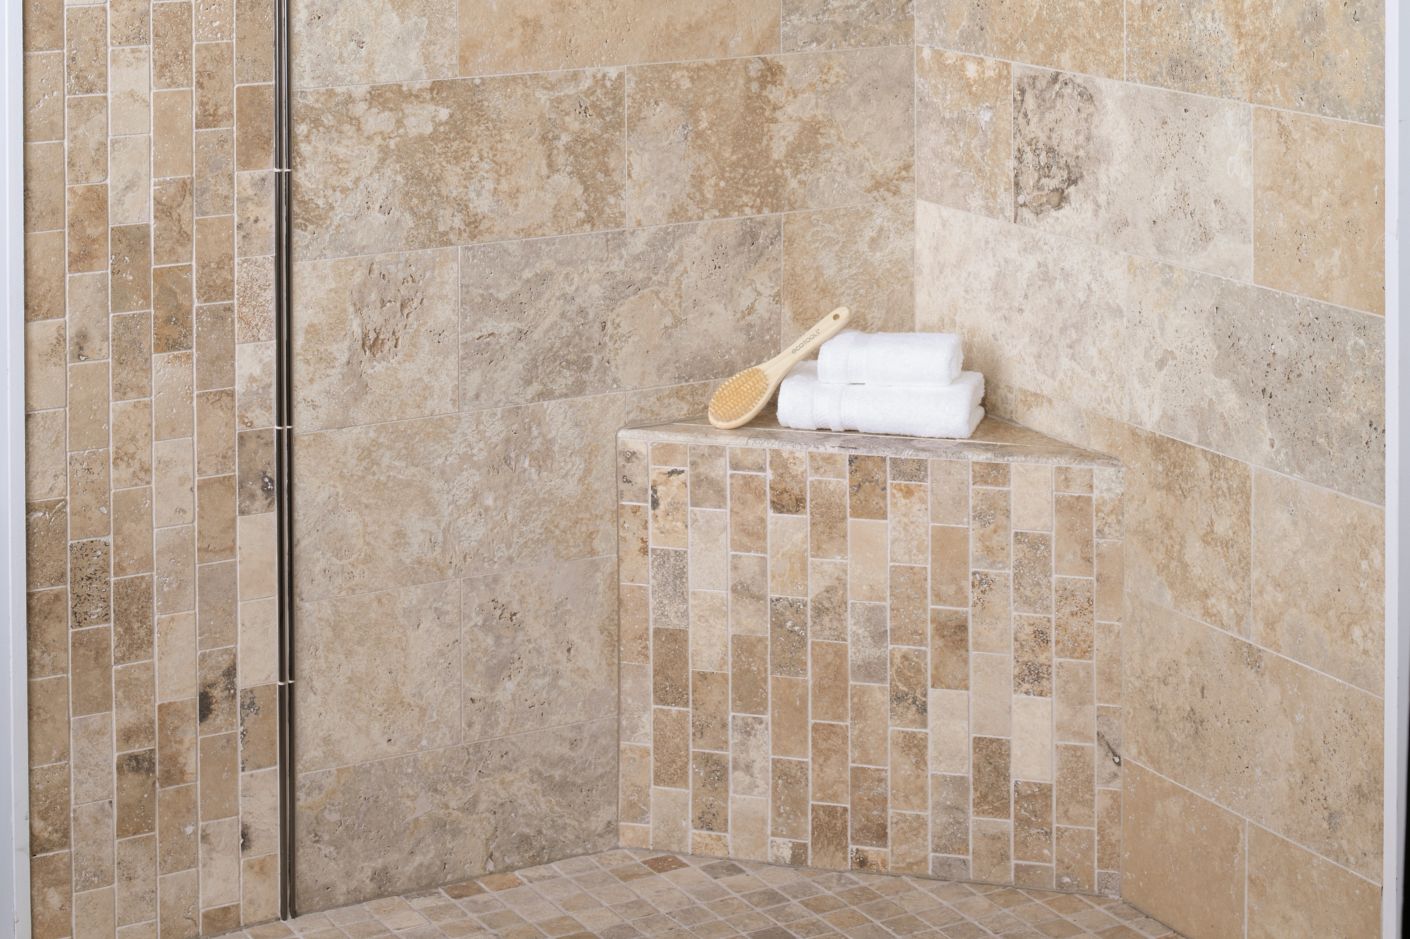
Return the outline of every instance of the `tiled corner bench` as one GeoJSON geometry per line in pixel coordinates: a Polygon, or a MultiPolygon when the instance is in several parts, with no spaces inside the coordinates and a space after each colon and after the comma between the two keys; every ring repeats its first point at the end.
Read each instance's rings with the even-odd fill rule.
{"type": "Polygon", "coordinates": [[[620,518],[620,838],[623,845],[840,869],[868,869],[1115,895],[1119,890],[1121,802],[1120,740],[1121,469],[1114,459],[1069,446],[1014,425],[988,419],[972,441],[954,441],[790,431],[766,421],[729,433],[693,421],[626,430],[619,435],[620,518]]]}

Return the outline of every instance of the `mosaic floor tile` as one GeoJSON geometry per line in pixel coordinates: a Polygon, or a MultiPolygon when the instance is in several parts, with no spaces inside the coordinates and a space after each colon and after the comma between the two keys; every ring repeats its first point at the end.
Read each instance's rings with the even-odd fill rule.
{"type": "Polygon", "coordinates": [[[632,849],[618,849],[514,872],[498,873],[432,890],[377,900],[232,933],[230,939],[464,939],[471,937],[601,939],[712,939],[743,936],[755,939],[934,937],[941,939],[1082,939],[1181,939],[1175,932],[1116,899],[1020,888],[951,882],[885,874],[843,873],[632,849]]]}

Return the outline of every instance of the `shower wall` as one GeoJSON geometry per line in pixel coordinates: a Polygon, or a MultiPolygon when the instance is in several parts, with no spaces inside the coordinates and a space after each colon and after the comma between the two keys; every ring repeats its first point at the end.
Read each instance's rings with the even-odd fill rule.
{"type": "Polygon", "coordinates": [[[987,374],[991,410],[1124,459],[1126,535],[1124,897],[1188,936],[1378,935],[1381,868],[1383,565],[1383,5],[1379,2],[1226,2],[917,0],[917,323],[965,333],[971,364],[987,374]]]}
{"type": "Polygon", "coordinates": [[[279,892],[273,453],[272,199],[273,35],[271,0],[204,0],[188,2],[24,0],[26,180],[25,184],[29,714],[33,937],[181,937],[218,933],[278,916],[279,892]]]}
{"type": "Polygon", "coordinates": [[[295,349],[297,905],[307,911],[610,846],[616,841],[616,561],[614,436],[621,425],[699,412],[713,381],[770,353],[840,301],[854,303],[863,324],[905,326],[913,321],[913,39],[910,3],[609,0],[499,3],[494,0],[300,0],[294,4],[295,349]]]}

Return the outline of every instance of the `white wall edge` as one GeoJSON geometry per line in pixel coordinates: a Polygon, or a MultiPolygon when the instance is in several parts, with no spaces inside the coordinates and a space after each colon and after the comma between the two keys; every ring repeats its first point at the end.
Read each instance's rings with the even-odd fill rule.
{"type": "Polygon", "coordinates": [[[1384,805],[1384,874],[1382,898],[1382,934],[1389,939],[1400,937],[1404,890],[1407,777],[1407,749],[1410,745],[1410,689],[1410,637],[1405,620],[1410,611],[1410,507],[1403,489],[1403,476],[1410,467],[1410,452],[1405,431],[1404,386],[1410,362],[1410,330],[1405,330],[1402,294],[1404,273],[1410,269],[1410,239],[1402,243],[1399,220],[1410,217],[1409,187],[1403,185],[1410,177],[1410,140],[1406,140],[1407,77],[1402,57],[1410,50],[1410,18],[1402,16],[1399,2],[1386,4],[1385,194],[1386,384],[1386,559],[1384,805]]]}
{"type": "Polygon", "coordinates": [[[0,864],[0,914],[18,939],[28,939],[31,930],[30,899],[28,790],[24,428],[23,127],[23,66],[22,3],[6,1],[0,27],[0,64],[3,68],[3,100],[0,105],[5,137],[0,146],[4,190],[0,190],[0,282],[3,286],[3,324],[0,328],[0,370],[4,371],[0,396],[0,510],[0,595],[4,651],[0,653],[7,688],[0,725],[0,760],[5,766],[0,778],[0,800],[5,806],[0,832],[5,848],[0,864]]]}

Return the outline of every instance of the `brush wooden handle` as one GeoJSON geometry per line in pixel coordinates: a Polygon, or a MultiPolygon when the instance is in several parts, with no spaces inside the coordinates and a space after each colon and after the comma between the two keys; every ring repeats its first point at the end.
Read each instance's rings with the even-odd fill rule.
{"type": "Polygon", "coordinates": [[[804,359],[823,343],[835,336],[847,326],[851,315],[849,308],[844,306],[837,308],[823,318],[791,344],[782,353],[758,367],[765,372],[771,384],[782,380],[796,363],[804,359]]]}

